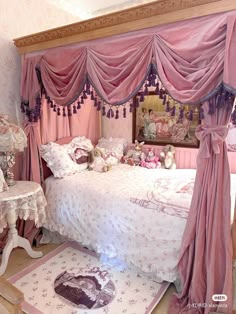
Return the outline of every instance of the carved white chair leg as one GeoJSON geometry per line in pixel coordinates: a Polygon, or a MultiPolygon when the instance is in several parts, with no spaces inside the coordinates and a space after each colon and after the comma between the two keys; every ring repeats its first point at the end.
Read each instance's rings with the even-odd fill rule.
{"type": "Polygon", "coordinates": [[[0,269],[0,275],[1,275],[6,271],[7,265],[9,258],[10,254],[14,247],[13,241],[11,240],[10,240],[7,242],[2,254],[2,259],[0,269]]]}
{"type": "Polygon", "coordinates": [[[43,256],[43,253],[39,251],[35,251],[32,249],[28,240],[19,236],[18,237],[18,246],[19,246],[25,249],[29,256],[33,258],[39,258],[43,256]]]}

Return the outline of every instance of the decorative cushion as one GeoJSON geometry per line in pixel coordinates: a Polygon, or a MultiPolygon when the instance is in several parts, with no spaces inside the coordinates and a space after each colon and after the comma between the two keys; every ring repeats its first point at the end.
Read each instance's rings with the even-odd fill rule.
{"type": "Polygon", "coordinates": [[[117,164],[121,158],[124,154],[124,151],[127,145],[127,140],[123,138],[112,138],[112,137],[108,139],[104,138],[99,139],[97,146],[100,149],[102,149],[105,156],[105,158],[109,158],[111,162],[112,165],[117,164]]]}
{"type": "Polygon", "coordinates": [[[46,145],[41,145],[41,153],[42,157],[47,163],[47,165],[51,170],[55,178],[61,178],[67,176],[72,175],[86,169],[87,167],[87,163],[80,164],[80,165],[73,161],[71,157],[70,156],[75,152],[70,144],[60,145],[52,142],[46,145]]]}
{"type": "Polygon", "coordinates": [[[94,148],[92,143],[91,140],[83,136],[79,136],[77,137],[76,137],[71,141],[69,145],[70,145],[73,152],[71,155],[71,158],[76,162],[79,164],[86,163],[89,161],[89,151],[90,153],[93,149],[94,148]]]}

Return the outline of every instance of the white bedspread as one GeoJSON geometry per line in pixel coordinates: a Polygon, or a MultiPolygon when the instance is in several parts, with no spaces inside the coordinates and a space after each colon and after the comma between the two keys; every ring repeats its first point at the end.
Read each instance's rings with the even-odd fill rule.
{"type": "Polygon", "coordinates": [[[61,234],[80,242],[84,245],[92,248],[99,253],[125,261],[128,265],[132,265],[143,271],[151,273],[159,280],[175,281],[177,277],[177,265],[182,236],[186,222],[190,205],[195,174],[195,170],[187,169],[178,169],[173,171],[161,169],[149,169],[124,165],[119,165],[106,173],[91,172],[87,171],[61,179],[51,177],[46,180],[47,220],[44,227],[52,231],[57,231],[61,234]]]}

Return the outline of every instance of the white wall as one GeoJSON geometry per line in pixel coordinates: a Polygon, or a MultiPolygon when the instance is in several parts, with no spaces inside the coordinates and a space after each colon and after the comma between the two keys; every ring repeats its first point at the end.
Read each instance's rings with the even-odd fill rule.
{"type": "Polygon", "coordinates": [[[20,86],[21,66],[20,57],[13,43],[12,39],[56,27],[76,22],[78,21],[78,17],[74,16],[59,9],[49,4],[44,0],[0,0],[0,113],[5,113],[9,115],[11,122],[20,123],[22,116],[20,110],[20,86]]]}

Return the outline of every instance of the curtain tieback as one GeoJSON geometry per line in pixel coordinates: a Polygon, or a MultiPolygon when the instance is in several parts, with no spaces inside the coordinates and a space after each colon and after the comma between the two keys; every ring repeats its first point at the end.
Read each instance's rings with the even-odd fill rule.
{"type": "Polygon", "coordinates": [[[196,129],[195,133],[200,142],[199,155],[199,157],[204,158],[210,158],[213,152],[215,154],[220,154],[220,146],[224,141],[228,133],[228,127],[225,125],[220,125],[212,127],[207,126],[199,125],[196,129]]]}

